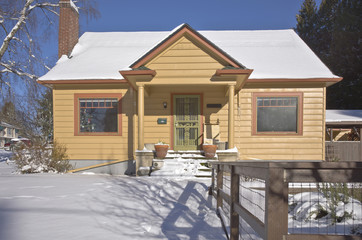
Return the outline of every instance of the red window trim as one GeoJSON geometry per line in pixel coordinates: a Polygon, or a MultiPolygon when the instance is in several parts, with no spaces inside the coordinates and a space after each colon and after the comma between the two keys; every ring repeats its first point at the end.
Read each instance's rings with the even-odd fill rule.
{"type": "Polygon", "coordinates": [[[303,134],[303,92],[265,92],[261,93],[253,93],[252,96],[252,135],[255,136],[302,136],[303,134]],[[298,99],[298,111],[297,132],[258,132],[257,129],[257,98],[259,97],[297,97],[298,99]]]}
{"type": "Polygon", "coordinates": [[[122,94],[120,93],[88,93],[84,94],[74,94],[74,136],[122,136],[122,94]],[[95,98],[117,98],[118,100],[118,132],[99,132],[81,133],[79,130],[79,101],[80,97],[81,99],[86,98],[92,99],[95,98]]]}

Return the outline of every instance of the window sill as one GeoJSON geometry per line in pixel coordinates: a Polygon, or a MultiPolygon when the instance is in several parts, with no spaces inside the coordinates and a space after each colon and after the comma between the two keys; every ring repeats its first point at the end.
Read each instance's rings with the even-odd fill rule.
{"type": "Polygon", "coordinates": [[[255,132],[251,134],[253,135],[251,136],[286,136],[284,137],[293,136],[301,136],[304,134],[301,132],[296,133],[294,132],[255,132]]]}

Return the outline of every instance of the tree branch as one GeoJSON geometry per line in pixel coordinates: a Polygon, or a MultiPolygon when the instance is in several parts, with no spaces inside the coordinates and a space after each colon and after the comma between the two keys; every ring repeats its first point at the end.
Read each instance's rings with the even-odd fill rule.
{"type": "Polygon", "coordinates": [[[1,70],[0,73],[11,72],[18,75],[19,76],[25,76],[31,79],[35,79],[36,77],[36,75],[31,74],[21,71],[20,71],[17,69],[13,68],[10,64],[5,64],[7,63],[0,62],[0,66],[4,67],[6,69],[1,70]]]}
{"type": "Polygon", "coordinates": [[[34,0],[27,0],[27,1],[24,6],[24,7],[21,12],[20,17],[15,25],[8,35],[5,38],[1,47],[0,48],[0,60],[1,60],[7,49],[9,45],[9,43],[13,38],[22,25],[24,24],[27,17],[30,12],[28,10],[29,6],[31,5],[34,0]]]}

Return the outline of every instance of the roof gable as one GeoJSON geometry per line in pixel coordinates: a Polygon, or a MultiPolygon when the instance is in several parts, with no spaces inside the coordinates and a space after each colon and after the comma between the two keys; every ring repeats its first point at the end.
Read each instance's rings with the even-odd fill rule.
{"type": "Polygon", "coordinates": [[[171,78],[179,78],[181,82],[185,82],[187,78],[192,81],[199,79],[203,79],[208,82],[215,73],[216,69],[221,69],[225,66],[215,59],[206,52],[200,48],[185,36],[182,36],[181,38],[167,48],[162,51],[145,65],[148,68],[157,71],[157,75],[155,81],[165,79],[165,81],[171,78]]]}
{"type": "Polygon", "coordinates": [[[245,66],[244,66],[221,49],[187,24],[182,24],[168,36],[163,40],[146,53],[130,66],[132,68],[138,68],[145,65],[151,61],[160,54],[178,41],[182,38],[186,38],[187,39],[199,48],[205,52],[224,66],[230,66],[236,68],[240,68],[245,69],[245,66]]]}

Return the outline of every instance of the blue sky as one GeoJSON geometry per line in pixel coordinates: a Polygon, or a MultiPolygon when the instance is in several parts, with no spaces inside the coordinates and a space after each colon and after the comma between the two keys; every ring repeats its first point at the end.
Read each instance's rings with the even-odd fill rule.
{"type": "Polygon", "coordinates": [[[264,29],[283,29],[296,27],[296,16],[304,0],[186,0],[182,1],[164,0],[98,0],[98,6],[101,13],[101,18],[95,21],[90,21],[87,25],[82,18],[81,24],[83,31],[129,31],[152,30],[171,30],[176,26],[184,22],[188,23],[194,28],[198,30],[235,29],[241,30],[264,29]]]}

